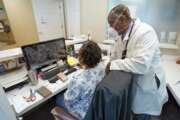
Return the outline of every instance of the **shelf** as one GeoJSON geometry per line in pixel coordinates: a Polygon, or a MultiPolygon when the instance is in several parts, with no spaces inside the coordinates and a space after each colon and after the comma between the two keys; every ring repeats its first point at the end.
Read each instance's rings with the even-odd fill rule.
{"type": "Polygon", "coordinates": [[[87,39],[76,39],[72,40],[65,40],[66,46],[68,46],[76,44],[80,44],[87,41],[87,39]]]}
{"type": "Polygon", "coordinates": [[[28,73],[25,66],[21,67],[23,68],[16,69],[12,71],[8,72],[6,72],[6,73],[1,75],[0,78],[0,83],[5,89],[17,84],[22,82],[28,79],[27,75],[28,73]]]}
{"type": "Polygon", "coordinates": [[[115,42],[115,40],[112,40],[108,39],[110,40],[105,40],[104,39],[103,44],[109,44],[113,45],[115,42]]]}
{"type": "Polygon", "coordinates": [[[173,49],[178,50],[180,48],[178,46],[174,44],[164,43],[160,43],[160,48],[167,49],[173,49]]]}
{"type": "Polygon", "coordinates": [[[0,51],[0,62],[1,62],[13,59],[18,58],[23,56],[22,53],[21,48],[16,48],[12,49],[0,51]]]}
{"type": "Polygon", "coordinates": [[[7,20],[9,20],[5,17],[1,17],[0,15],[0,20],[4,20],[2,21],[7,20]]]}
{"type": "MultiPolygon", "coordinates": [[[[13,48],[15,49],[11,49],[0,51],[0,62],[1,62],[13,59],[18,58],[23,56],[21,48],[13,48]]],[[[75,44],[79,44],[84,42],[88,40],[86,39],[74,39],[76,40],[71,40],[73,41],[69,40],[64,41],[66,42],[66,46],[74,45],[75,44]]]]}

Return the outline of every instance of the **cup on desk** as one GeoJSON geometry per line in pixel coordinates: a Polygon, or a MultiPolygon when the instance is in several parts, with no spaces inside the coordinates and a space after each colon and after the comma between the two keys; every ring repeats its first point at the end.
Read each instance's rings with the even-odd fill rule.
{"type": "Polygon", "coordinates": [[[38,83],[38,76],[36,71],[30,70],[28,73],[28,75],[30,79],[30,81],[32,85],[37,85],[38,83]]]}

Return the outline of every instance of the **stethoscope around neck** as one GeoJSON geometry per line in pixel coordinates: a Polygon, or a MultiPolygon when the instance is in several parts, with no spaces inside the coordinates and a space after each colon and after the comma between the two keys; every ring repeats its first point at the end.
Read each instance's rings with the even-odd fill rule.
{"type": "Polygon", "coordinates": [[[122,55],[121,59],[125,59],[126,58],[127,50],[128,42],[129,44],[131,34],[134,27],[135,21],[136,20],[132,20],[133,23],[130,30],[127,41],[125,45],[125,49],[122,51],[122,55]]]}

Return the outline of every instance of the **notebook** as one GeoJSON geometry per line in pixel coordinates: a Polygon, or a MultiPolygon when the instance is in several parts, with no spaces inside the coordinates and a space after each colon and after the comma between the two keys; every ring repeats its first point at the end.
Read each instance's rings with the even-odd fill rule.
{"type": "Polygon", "coordinates": [[[36,91],[45,98],[51,95],[53,93],[51,91],[44,86],[41,87],[36,91]]]}

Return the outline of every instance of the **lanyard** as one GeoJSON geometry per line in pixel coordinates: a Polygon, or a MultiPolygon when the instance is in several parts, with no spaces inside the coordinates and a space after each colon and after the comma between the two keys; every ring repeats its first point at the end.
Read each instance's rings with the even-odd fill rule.
{"type": "Polygon", "coordinates": [[[134,24],[135,23],[133,19],[133,23],[128,36],[128,39],[125,45],[125,48],[122,52],[122,57],[120,58],[125,59],[126,57],[127,51],[127,47],[130,40],[130,38],[134,25],[134,24]]]}

